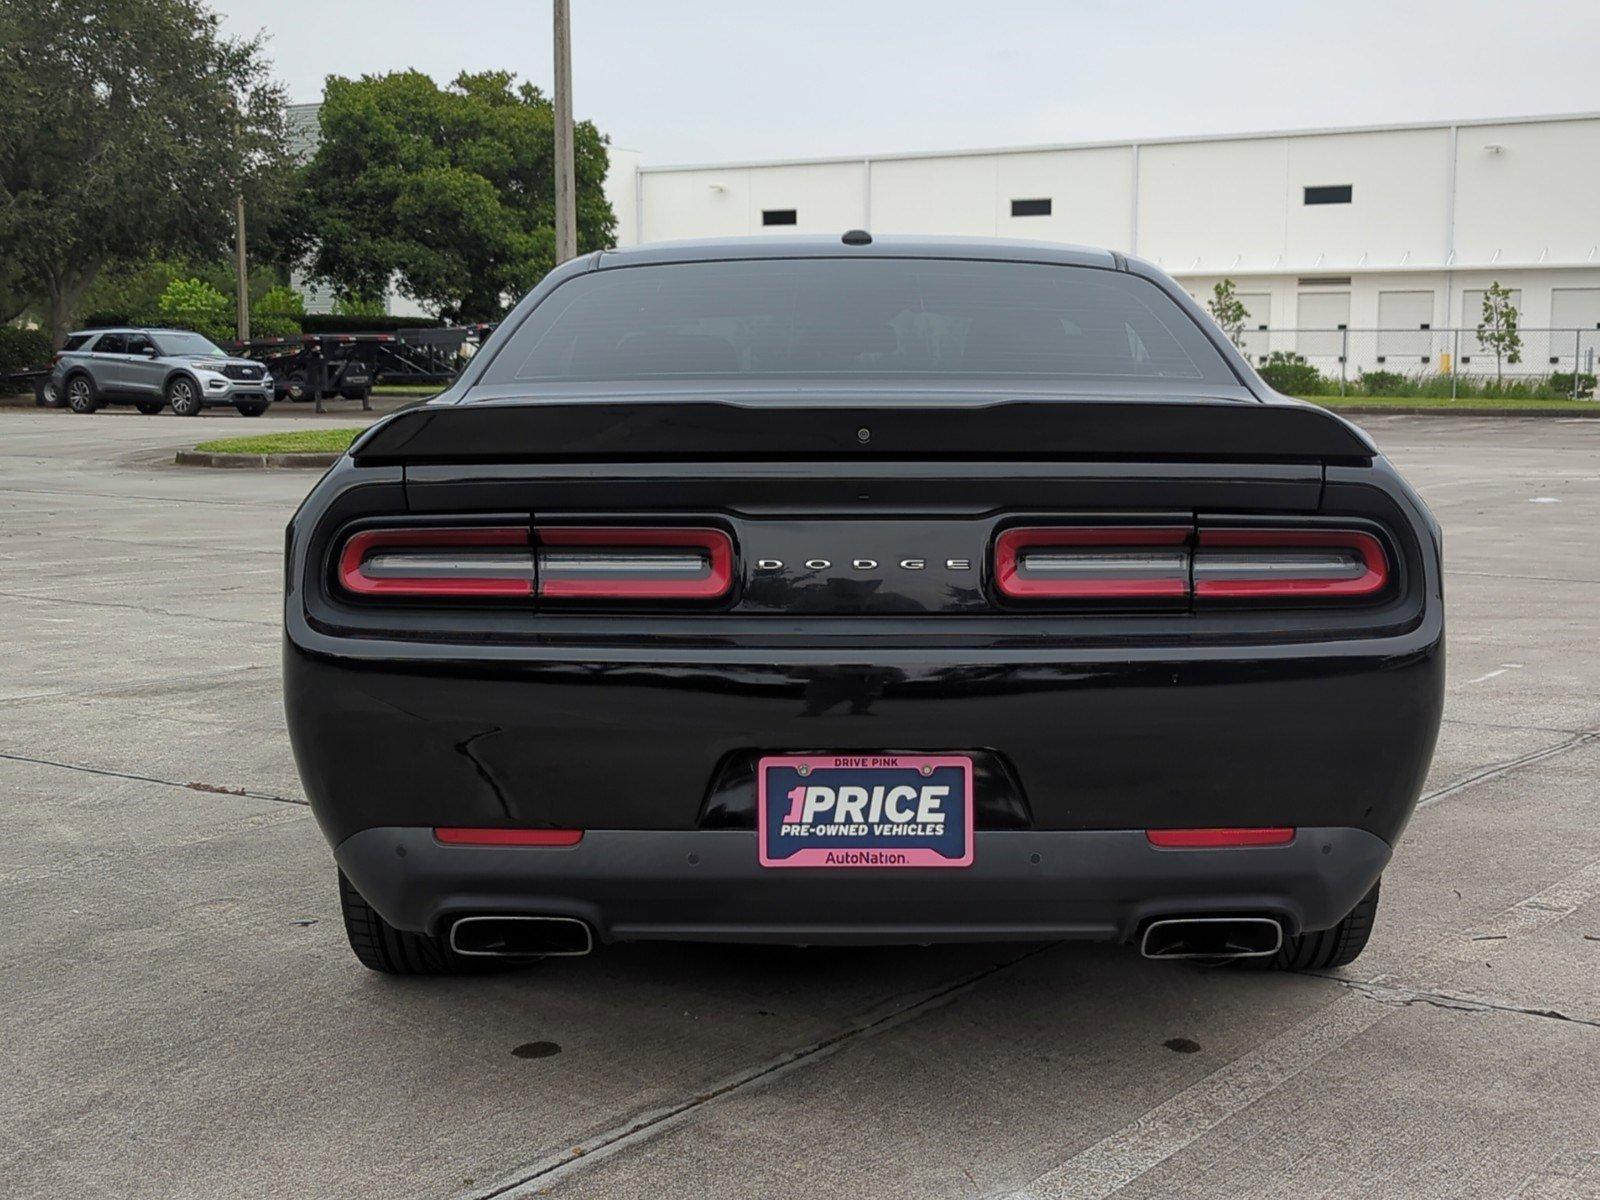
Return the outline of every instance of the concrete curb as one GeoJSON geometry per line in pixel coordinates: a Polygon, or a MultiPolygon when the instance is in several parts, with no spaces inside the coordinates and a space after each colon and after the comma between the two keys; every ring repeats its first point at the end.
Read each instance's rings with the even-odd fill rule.
{"type": "Polygon", "coordinates": [[[1451,418],[1478,417],[1510,417],[1600,419],[1600,404],[1596,404],[1594,411],[1545,409],[1491,408],[1450,408],[1399,406],[1340,406],[1318,405],[1337,415],[1390,415],[1441,416],[1451,418]]]}
{"type": "Polygon", "coordinates": [[[230,469],[284,469],[304,468],[327,469],[342,456],[336,453],[276,453],[270,454],[214,453],[195,450],[182,450],[177,452],[175,459],[176,465],[185,466],[230,469]]]}

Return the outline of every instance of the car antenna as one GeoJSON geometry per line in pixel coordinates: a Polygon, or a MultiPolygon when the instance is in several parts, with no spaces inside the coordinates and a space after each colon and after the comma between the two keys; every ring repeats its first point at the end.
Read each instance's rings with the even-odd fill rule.
{"type": "Polygon", "coordinates": [[[872,243],[873,239],[869,231],[859,229],[853,229],[843,233],[842,242],[847,245],[868,245],[872,243]]]}

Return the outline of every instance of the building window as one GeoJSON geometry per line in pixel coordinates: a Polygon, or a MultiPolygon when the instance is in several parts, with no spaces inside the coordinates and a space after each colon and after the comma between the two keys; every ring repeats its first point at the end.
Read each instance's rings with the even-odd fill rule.
{"type": "Polygon", "coordinates": [[[1011,204],[1011,217],[1048,216],[1052,214],[1052,198],[1035,198],[1033,199],[1012,199],[1011,204]]]}
{"type": "Polygon", "coordinates": [[[1353,185],[1328,185],[1326,186],[1305,186],[1304,191],[1304,205],[1348,204],[1352,202],[1353,194],[1353,185]]]}
{"type": "Polygon", "coordinates": [[[762,210],[762,222],[764,226],[792,226],[797,225],[797,210],[793,209],[783,210],[762,210]]]}

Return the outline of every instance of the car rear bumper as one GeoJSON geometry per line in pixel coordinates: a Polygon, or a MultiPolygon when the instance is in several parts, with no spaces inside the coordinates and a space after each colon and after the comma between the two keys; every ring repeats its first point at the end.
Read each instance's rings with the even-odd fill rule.
{"type": "Polygon", "coordinates": [[[473,915],[565,916],[583,920],[602,941],[677,940],[876,944],[998,940],[1131,940],[1148,920],[1174,916],[1261,915],[1280,919],[1288,934],[1330,927],[1352,910],[1380,875],[1392,852],[1384,841],[1358,828],[1301,828],[1290,845],[1177,851],[1152,847],[1142,830],[978,832],[973,866],[960,870],[846,868],[771,870],[758,865],[755,833],[744,831],[591,830],[572,847],[461,846],[441,844],[427,827],[378,827],[354,834],[335,849],[338,863],[364,897],[397,928],[443,934],[458,917],[473,915]]]}
{"type": "Polygon", "coordinates": [[[393,644],[372,646],[370,660],[319,654],[285,641],[284,688],[289,731],[307,795],[331,845],[372,827],[517,826],[595,830],[748,831],[755,829],[754,764],[763,753],[970,753],[981,766],[974,793],[978,832],[1116,830],[1208,826],[1346,827],[1365,830],[1392,846],[1409,818],[1428,768],[1440,719],[1444,665],[1442,632],[1431,636],[1300,653],[1238,648],[1211,654],[1130,650],[984,651],[769,652],[765,662],[709,651],[680,661],[652,646],[629,660],[557,657],[555,648],[524,648],[497,659],[474,647],[421,647],[432,659],[395,657],[393,644]]]}

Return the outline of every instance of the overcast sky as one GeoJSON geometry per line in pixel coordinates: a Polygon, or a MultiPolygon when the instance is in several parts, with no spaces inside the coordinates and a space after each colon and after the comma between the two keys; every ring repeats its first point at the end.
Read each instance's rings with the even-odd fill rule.
{"type": "MultiPolygon", "coordinates": [[[[1600,110],[1600,4],[1593,0],[1345,0],[1341,3],[1060,0],[1056,3],[949,0],[574,0],[575,110],[652,165],[1010,145],[1600,110]]],[[[294,102],[319,99],[324,77],[417,68],[444,82],[462,70],[509,69],[549,90],[551,74],[550,0],[213,0],[232,33],[267,32],[270,52],[294,102]]]]}

